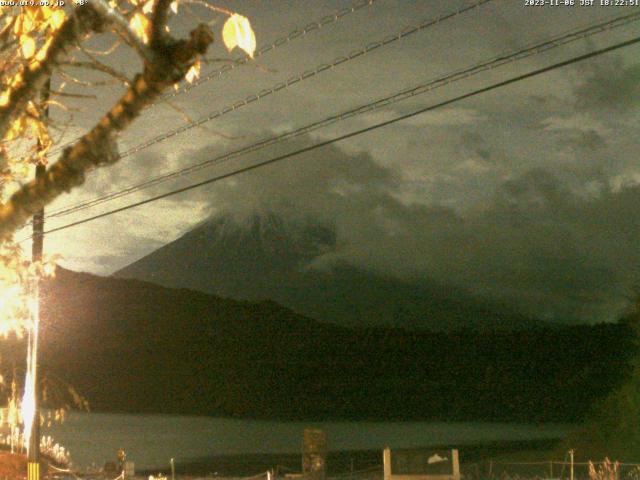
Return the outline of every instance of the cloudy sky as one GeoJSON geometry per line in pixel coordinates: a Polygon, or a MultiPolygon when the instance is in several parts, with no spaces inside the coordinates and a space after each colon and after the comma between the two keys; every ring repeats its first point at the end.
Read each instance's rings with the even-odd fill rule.
{"type": "MultiPolygon", "coordinates": [[[[426,278],[465,288],[477,294],[506,301],[519,310],[545,318],[594,322],[614,319],[627,304],[640,280],[640,174],[638,125],[640,118],[640,62],[636,45],[428,113],[247,174],[47,236],[45,250],[61,254],[65,267],[108,275],[174,239],[210,216],[226,212],[244,214],[260,210],[313,218],[336,225],[341,249],[317,261],[320,269],[339,259],[402,278],[426,278]]],[[[640,11],[640,7],[528,7],[523,0],[496,0],[378,49],[124,159],[119,165],[94,172],[83,189],[60,198],[50,210],[93,198],[177,168],[194,164],[281,132],[304,125],[401,90],[604,19],[640,11]]],[[[201,85],[163,105],[150,108],[120,139],[120,151],[186,123],[185,114],[195,120],[306,70],[312,69],[419,22],[476,2],[460,0],[378,0],[370,6],[278,48],[247,65],[201,85]]],[[[69,216],[48,220],[47,227],[55,227],[381,121],[513,76],[637,36],[640,24],[636,22],[607,31],[330,126],[303,137],[69,216]]],[[[218,5],[250,17],[261,46],[349,5],[349,1],[296,0],[220,1],[218,5]]],[[[67,133],[68,139],[95,120],[119,90],[105,86],[96,100],[73,104],[76,128],[67,133]]],[[[186,31],[204,12],[183,10],[173,30],[186,31]]],[[[120,49],[109,61],[132,73],[139,64],[120,49]]],[[[223,60],[231,57],[217,41],[210,56],[223,60]]],[[[208,16],[219,33],[224,18],[208,16]]],[[[203,67],[204,72],[221,67],[216,63],[203,67]]],[[[53,112],[54,117],[62,121],[66,112],[53,112]]]]}

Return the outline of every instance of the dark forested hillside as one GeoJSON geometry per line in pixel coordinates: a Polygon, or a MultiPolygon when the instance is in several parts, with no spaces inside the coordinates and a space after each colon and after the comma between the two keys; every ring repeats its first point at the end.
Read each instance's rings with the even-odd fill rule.
{"type": "Polygon", "coordinates": [[[583,416],[591,404],[621,382],[627,373],[626,360],[632,352],[632,331],[623,324],[546,328],[524,331],[462,331],[445,333],[411,332],[398,329],[350,329],[308,319],[270,302],[239,302],[187,290],[174,290],[139,281],[100,277],[59,270],[56,279],[45,284],[41,362],[44,370],[65,379],[88,398],[95,410],[175,413],[278,418],[417,419],[451,419],[539,421],[573,421],[583,416]]]}

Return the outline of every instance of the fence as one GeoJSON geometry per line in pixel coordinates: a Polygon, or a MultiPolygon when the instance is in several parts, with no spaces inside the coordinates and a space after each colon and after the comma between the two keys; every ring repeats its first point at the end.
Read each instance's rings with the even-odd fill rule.
{"type": "MultiPolygon", "coordinates": [[[[461,463],[461,475],[464,480],[550,480],[571,480],[572,463],[568,461],[507,462],[493,461],[489,460],[475,463],[461,463]]],[[[599,474],[598,480],[640,480],[640,463],[621,463],[601,461],[590,462],[599,474]]],[[[382,465],[371,468],[329,476],[327,480],[383,480],[384,476],[382,465]]],[[[592,480],[589,471],[589,462],[573,462],[573,480],[592,480]]]]}
{"type": "Polygon", "coordinates": [[[384,476],[383,465],[372,467],[355,471],[351,471],[336,475],[332,475],[328,477],[328,480],[383,480],[384,476]]]}
{"type": "MultiPolygon", "coordinates": [[[[591,479],[589,462],[548,461],[526,462],[509,462],[488,461],[469,464],[464,464],[460,467],[464,480],[496,480],[541,479],[568,480],[572,479],[579,480],[587,480],[591,479]]],[[[604,461],[590,463],[599,474],[597,480],[640,480],[640,463],[620,463],[604,461]]]]}

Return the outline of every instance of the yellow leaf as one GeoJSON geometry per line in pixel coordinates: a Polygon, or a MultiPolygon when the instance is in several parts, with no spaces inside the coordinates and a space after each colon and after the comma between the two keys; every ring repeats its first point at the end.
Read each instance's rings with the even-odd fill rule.
{"type": "Polygon", "coordinates": [[[190,68],[187,72],[185,76],[186,81],[192,84],[194,80],[199,77],[200,73],[200,68],[201,66],[199,58],[190,68]]]}
{"type": "Polygon", "coordinates": [[[54,9],[48,6],[42,6],[44,7],[40,7],[41,17],[41,18],[37,20],[46,21],[52,16],[54,9]]]}
{"type": "Polygon", "coordinates": [[[52,14],[49,20],[49,24],[53,30],[57,30],[62,25],[64,21],[66,16],[64,10],[60,9],[56,9],[52,14]]]}
{"type": "MultiPolygon", "coordinates": [[[[44,276],[49,278],[55,276],[56,267],[56,263],[52,262],[45,262],[43,265],[43,272],[44,276]]],[[[56,412],[56,420],[60,419],[59,418],[59,414],[60,413],[56,412]]]]}
{"type": "Polygon", "coordinates": [[[12,122],[8,131],[6,135],[5,134],[5,139],[8,141],[14,140],[22,135],[22,133],[26,130],[27,124],[27,116],[23,116],[16,119],[12,122]]]}
{"type": "Polygon", "coordinates": [[[19,23],[16,23],[16,29],[20,26],[18,31],[15,32],[21,34],[27,33],[33,30],[33,22],[31,18],[27,13],[23,11],[19,16],[19,23]]]}
{"type": "Polygon", "coordinates": [[[20,42],[22,54],[25,59],[29,59],[34,55],[35,51],[35,42],[33,38],[27,35],[20,36],[20,42]]]}
{"type": "Polygon", "coordinates": [[[47,127],[44,123],[37,119],[30,119],[29,123],[32,131],[38,139],[40,144],[39,152],[40,156],[44,156],[52,145],[52,141],[49,135],[47,127]]]}
{"type": "Polygon", "coordinates": [[[178,2],[179,1],[175,0],[170,4],[170,8],[174,14],[177,14],[178,12],[178,2]]]}
{"type": "Polygon", "coordinates": [[[147,18],[146,16],[141,13],[137,13],[130,19],[130,26],[135,33],[141,38],[144,43],[148,43],[151,26],[151,22],[147,18]]]}
{"type": "Polygon", "coordinates": [[[53,36],[50,36],[46,41],[45,43],[40,49],[36,55],[35,59],[39,62],[42,62],[46,57],[48,53],[49,48],[53,40],[53,36]]]}
{"type": "Polygon", "coordinates": [[[43,25],[44,13],[41,7],[27,6],[23,8],[23,28],[25,33],[30,32],[37,29],[43,25]]]}
{"type": "Polygon", "coordinates": [[[223,27],[223,40],[226,47],[230,51],[237,47],[241,48],[243,50],[252,58],[256,48],[256,38],[249,21],[247,18],[238,14],[233,14],[228,18],[223,27]]]}
{"type": "Polygon", "coordinates": [[[32,101],[29,101],[25,107],[25,111],[32,117],[37,118],[39,117],[39,113],[35,105],[32,101]]]}
{"type": "Polygon", "coordinates": [[[144,4],[142,11],[143,13],[148,14],[152,12],[154,3],[153,0],[147,0],[144,4]]]}

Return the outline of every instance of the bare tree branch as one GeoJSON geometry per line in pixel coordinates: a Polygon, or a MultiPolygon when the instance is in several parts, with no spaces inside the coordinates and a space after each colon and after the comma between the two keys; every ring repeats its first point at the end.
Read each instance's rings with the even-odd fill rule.
{"type": "Polygon", "coordinates": [[[119,159],[115,138],[116,133],[123,130],[139,115],[143,108],[158,98],[163,90],[181,80],[199,55],[204,54],[213,40],[213,35],[207,25],[201,25],[192,32],[189,40],[176,41],[170,38],[165,39],[154,52],[155,62],[146,64],[143,73],[137,75],[126,92],[110,111],[86,134],[77,142],[64,150],[59,160],[49,168],[44,176],[21,187],[0,210],[0,239],[7,238],[18,228],[22,226],[34,213],[59,196],[84,182],[85,173],[93,167],[114,163],[119,159]]]}
{"type": "Polygon", "coordinates": [[[115,9],[111,7],[108,3],[103,0],[89,0],[90,4],[102,17],[116,28],[140,54],[147,62],[154,62],[154,53],[130,27],[128,20],[115,9]]]}
{"type": "Polygon", "coordinates": [[[110,47],[105,50],[93,50],[85,46],[79,45],[79,47],[83,53],[96,56],[106,56],[112,54],[121,44],[121,39],[118,38],[110,47]]]}
{"type": "Polygon", "coordinates": [[[166,35],[165,30],[168,20],[168,10],[172,0],[155,0],[152,19],[151,42],[152,48],[156,49],[162,44],[163,40],[166,35]]]}
{"type": "MultiPolygon", "coordinates": [[[[91,88],[99,86],[112,85],[117,83],[121,85],[121,82],[114,79],[97,81],[85,81],[78,78],[72,75],[63,68],[57,68],[57,73],[67,81],[78,86],[91,88]]],[[[68,66],[74,67],[70,63],[68,66]]]]}
{"type": "Polygon", "coordinates": [[[194,121],[192,117],[190,117],[184,109],[173,103],[169,101],[163,101],[163,103],[175,111],[181,116],[185,123],[191,123],[194,121]]]}
{"type": "Polygon", "coordinates": [[[83,35],[92,30],[99,31],[103,25],[101,18],[91,9],[83,8],[76,8],[73,15],[69,16],[55,33],[46,53],[45,58],[40,61],[31,62],[23,71],[18,72],[6,90],[0,94],[0,138],[4,138],[14,117],[23,111],[26,102],[35,96],[50,75],[54,67],[67,50],[83,35]]]}
{"type": "Polygon", "coordinates": [[[120,82],[125,85],[130,85],[130,79],[126,75],[103,63],[97,60],[98,59],[91,58],[91,61],[79,61],[63,62],[60,64],[72,67],[88,69],[94,70],[109,75],[120,82]]]}
{"type": "Polygon", "coordinates": [[[51,95],[54,96],[71,98],[86,99],[97,99],[97,95],[93,94],[79,94],[69,93],[58,90],[51,90],[51,95]]]}

